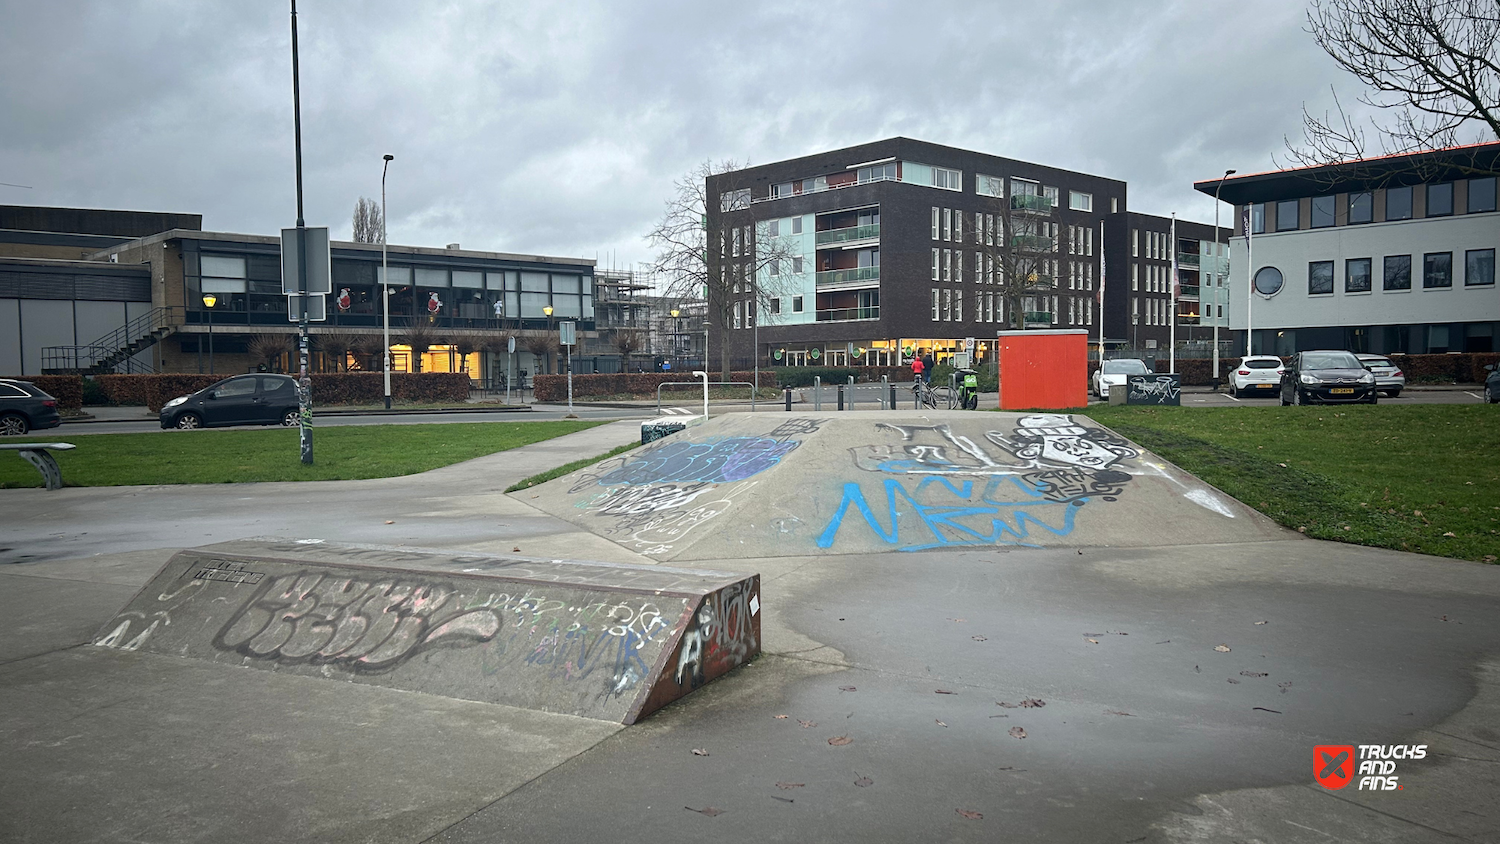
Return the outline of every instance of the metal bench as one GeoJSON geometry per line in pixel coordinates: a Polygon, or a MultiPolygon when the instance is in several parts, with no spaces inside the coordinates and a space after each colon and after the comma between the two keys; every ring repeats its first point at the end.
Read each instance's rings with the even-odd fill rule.
{"type": "Polygon", "coordinates": [[[60,468],[49,451],[64,451],[76,448],[74,444],[62,443],[24,443],[12,444],[0,443],[0,450],[16,451],[24,459],[36,467],[42,475],[48,490],[60,489],[63,485],[60,468]]]}

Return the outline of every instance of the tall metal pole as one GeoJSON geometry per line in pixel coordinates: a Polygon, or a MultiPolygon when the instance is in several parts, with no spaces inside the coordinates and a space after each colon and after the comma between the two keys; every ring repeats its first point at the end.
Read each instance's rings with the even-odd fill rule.
{"type": "Polygon", "coordinates": [[[1224,180],[1237,171],[1229,168],[1221,178],[1215,192],[1214,253],[1214,305],[1216,309],[1213,327],[1212,377],[1216,384],[1220,376],[1220,365],[1218,333],[1220,314],[1218,310],[1222,283],[1220,268],[1220,260],[1227,260],[1227,245],[1222,256],[1219,243],[1220,233],[1219,223],[1220,203],[1219,196],[1224,180]]]}
{"type": "Polygon", "coordinates": [[[209,360],[209,375],[214,374],[214,348],[212,326],[212,316],[213,310],[212,305],[208,305],[208,320],[209,360]]]}
{"type": "Polygon", "coordinates": [[[1247,298],[1246,357],[1252,355],[1252,330],[1253,280],[1254,273],[1253,264],[1253,211],[1252,204],[1247,202],[1244,209],[1243,225],[1247,243],[1247,298]]]}
{"type": "Polygon", "coordinates": [[[1176,224],[1175,211],[1171,216],[1170,239],[1170,302],[1169,309],[1170,317],[1169,340],[1169,371],[1175,373],[1175,341],[1179,290],[1178,273],[1176,224]]]}
{"type": "Polygon", "coordinates": [[[297,215],[296,224],[299,277],[298,291],[299,309],[299,425],[301,461],[304,465],[313,465],[313,448],[311,422],[310,378],[308,371],[309,331],[307,307],[308,301],[307,278],[306,231],[304,214],[300,112],[300,86],[296,10],[295,0],[291,0],[291,21],[296,182],[297,215]]]}
{"type": "Polygon", "coordinates": [[[759,369],[758,318],[759,312],[758,281],[753,274],[751,281],[752,297],[747,307],[753,309],[752,323],[753,365],[753,383],[751,399],[752,412],[754,411],[756,394],[759,388],[759,369]]]}
{"type": "Polygon", "coordinates": [[[387,245],[386,188],[386,176],[389,163],[395,158],[390,153],[383,156],[382,181],[382,230],[381,234],[382,256],[382,271],[381,286],[383,305],[383,340],[384,405],[386,410],[390,410],[392,405],[391,396],[391,368],[389,306],[389,294],[390,290],[388,274],[387,245]]]}

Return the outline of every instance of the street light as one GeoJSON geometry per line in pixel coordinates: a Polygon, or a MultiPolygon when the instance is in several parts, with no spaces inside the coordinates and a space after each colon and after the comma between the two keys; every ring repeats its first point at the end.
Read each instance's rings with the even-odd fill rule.
{"type": "Polygon", "coordinates": [[[209,374],[214,374],[213,342],[212,331],[212,310],[216,303],[217,299],[213,294],[205,294],[202,298],[203,303],[208,310],[209,342],[209,374]]]}
{"type": "Polygon", "coordinates": [[[1215,194],[1215,215],[1214,232],[1215,236],[1214,275],[1214,305],[1215,309],[1213,327],[1213,357],[1212,376],[1216,386],[1220,375],[1220,366],[1218,340],[1220,287],[1219,224],[1220,203],[1219,194],[1224,180],[1238,171],[1234,169],[1227,169],[1216,187],[1215,194]]]}
{"type": "Polygon", "coordinates": [[[703,367],[706,372],[708,368],[709,346],[709,331],[711,323],[706,317],[703,323],[705,339],[705,346],[703,360],[703,367]]]}
{"type": "Polygon", "coordinates": [[[382,214],[381,218],[382,272],[381,284],[383,305],[383,327],[384,349],[383,367],[384,377],[384,404],[386,410],[390,410],[392,405],[391,390],[391,365],[389,311],[389,288],[387,248],[386,187],[386,176],[389,164],[395,156],[386,153],[383,157],[382,178],[382,214]]]}
{"type": "MultiPolygon", "coordinates": [[[[551,305],[543,307],[543,314],[547,317],[548,321],[547,331],[550,333],[552,329],[552,323],[551,319],[554,309],[551,305]]],[[[549,363],[549,370],[550,368],[550,362],[549,363]]]]}
{"type": "Polygon", "coordinates": [[[680,322],[678,319],[681,310],[677,307],[672,307],[669,312],[674,321],[672,336],[672,356],[677,358],[677,354],[680,349],[680,345],[677,339],[681,332],[680,322]]]}

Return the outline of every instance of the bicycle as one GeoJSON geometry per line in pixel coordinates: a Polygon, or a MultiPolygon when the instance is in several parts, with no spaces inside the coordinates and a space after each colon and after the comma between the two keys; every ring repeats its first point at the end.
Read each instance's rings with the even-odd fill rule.
{"type": "Polygon", "coordinates": [[[914,383],[913,388],[916,408],[938,409],[939,398],[934,390],[926,381],[919,377],[914,383]]]}

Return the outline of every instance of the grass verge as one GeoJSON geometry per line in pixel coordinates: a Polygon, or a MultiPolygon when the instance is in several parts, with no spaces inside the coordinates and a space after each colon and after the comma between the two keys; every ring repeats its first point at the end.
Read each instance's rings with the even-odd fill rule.
{"type": "Polygon", "coordinates": [[[1410,405],[1402,406],[1188,408],[1092,407],[1085,414],[1257,509],[1282,525],[1316,538],[1493,563],[1500,557],[1500,415],[1486,405],[1410,405]]]}
{"type": "Polygon", "coordinates": [[[522,490],[568,474],[577,470],[639,447],[640,443],[627,443],[599,456],[577,460],[556,468],[527,478],[507,488],[506,493],[522,490]]]}
{"type": "MultiPolygon", "coordinates": [[[[96,434],[70,438],[51,431],[51,436],[18,438],[6,442],[70,440],[77,449],[54,453],[68,486],[99,486],[363,479],[409,475],[583,430],[605,423],[598,421],[547,421],[511,423],[489,422],[413,425],[339,426],[315,429],[315,465],[305,466],[300,463],[299,432],[294,428],[198,430],[126,434],[96,434]]],[[[0,453],[0,488],[43,486],[39,472],[17,456],[0,453]]]]}

